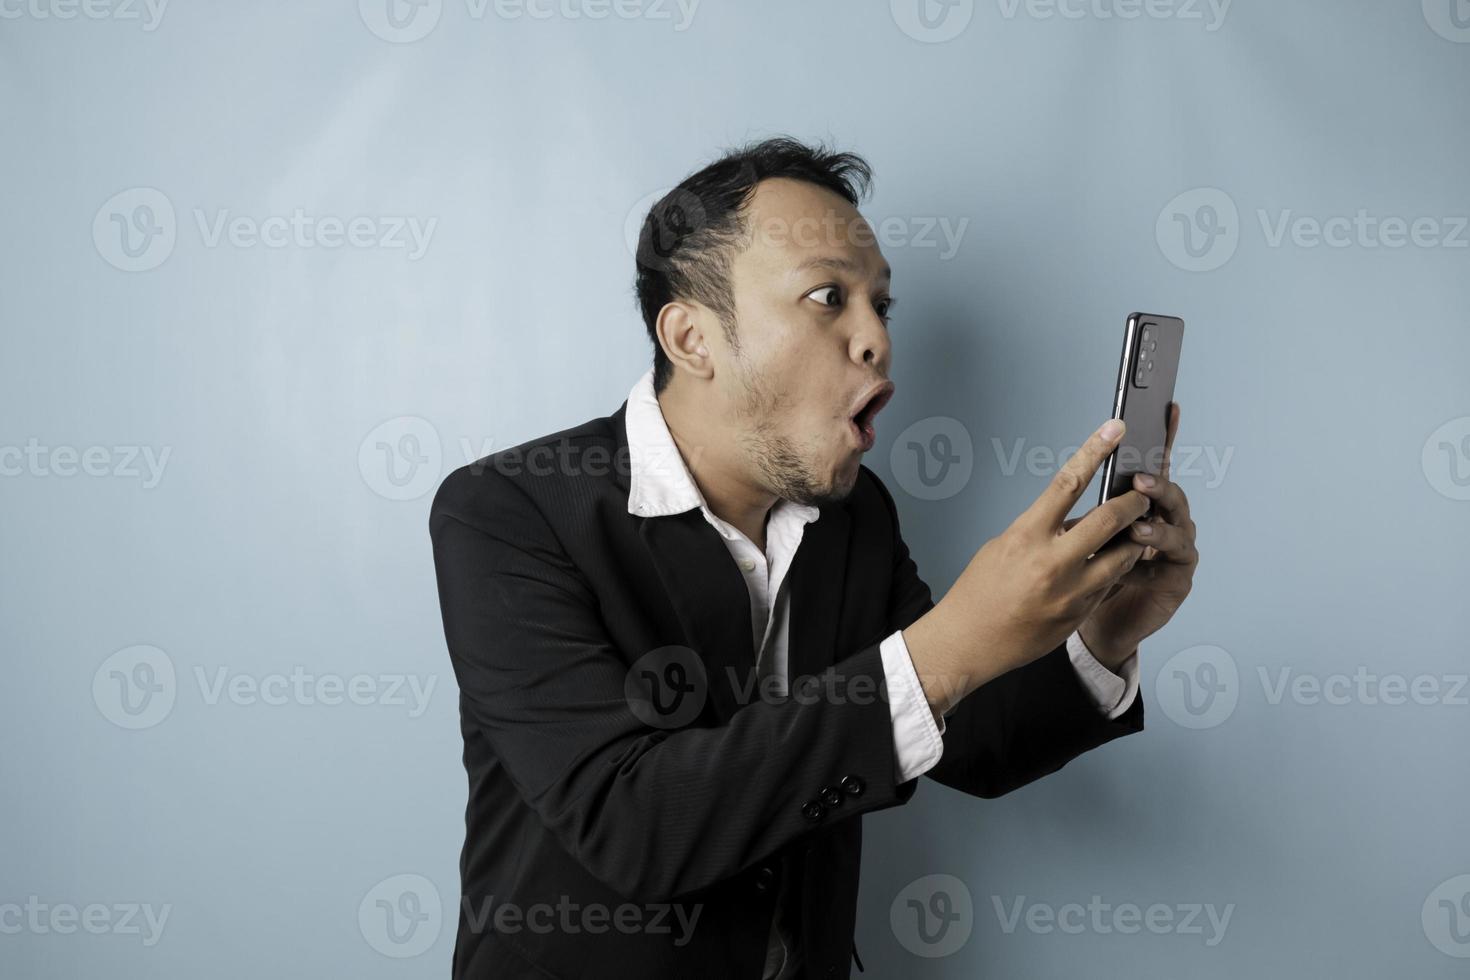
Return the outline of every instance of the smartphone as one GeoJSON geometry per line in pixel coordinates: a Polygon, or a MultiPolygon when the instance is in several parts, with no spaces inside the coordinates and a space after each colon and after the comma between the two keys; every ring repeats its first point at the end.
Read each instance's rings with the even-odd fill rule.
{"type": "Polygon", "coordinates": [[[1141,472],[1159,476],[1163,467],[1168,419],[1173,398],[1184,329],[1182,318],[1133,312],[1127,317],[1112,416],[1124,420],[1126,428],[1122,441],[1104,463],[1099,504],[1131,490],[1134,475],[1141,472]]]}

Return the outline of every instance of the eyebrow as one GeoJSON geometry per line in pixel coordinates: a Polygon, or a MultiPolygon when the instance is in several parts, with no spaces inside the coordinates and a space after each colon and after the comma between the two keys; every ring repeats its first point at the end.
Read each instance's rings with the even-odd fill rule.
{"type": "MultiPolygon", "coordinates": [[[[806,260],[797,266],[794,271],[798,273],[814,268],[829,268],[857,274],[863,270],[861,264],[845,257],[835,256],[818,256],[806,260]]],[[[891,280],[891,268],[886,262],[882,267],[878,279],[883,280],[891,280]]]]}

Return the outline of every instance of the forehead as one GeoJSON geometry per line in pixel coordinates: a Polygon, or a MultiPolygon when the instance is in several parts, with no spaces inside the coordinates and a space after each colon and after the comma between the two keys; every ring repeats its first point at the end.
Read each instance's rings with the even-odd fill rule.
{"type": "Polygon", "coordinates": [[[761,277],[793,278],[815,268],[846,272],[859,279],[886,280],[890,272],[872,228],[852,204],[833,191],[810,182],[786,178],[772,178],[759,182],[746,206],[745,217],[750,230],[750,243],[735,256],[735,265],[761,277]]]}

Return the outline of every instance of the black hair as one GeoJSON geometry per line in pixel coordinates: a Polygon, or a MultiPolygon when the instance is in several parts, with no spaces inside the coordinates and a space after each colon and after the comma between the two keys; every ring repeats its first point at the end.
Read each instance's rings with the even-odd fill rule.
{"type": "Polygon", "coordinates": [[[788,136],[776,136],[731,149],[710,164],[687,177],[652,206],[642,225],[636,255],[635,293],[654,352],[654,392],[662,391],[672,376],[672,365],[657,338],[656,321],[663,306],[676,299],[696,300],[717,313],[729,342],[737,349],[734,303],[729,277],[731,258],[750,241],[743,210],[759,181],[777,177],[797,179],[827,188],[855,206],[867,193],[872,180],[871,166],[860,156],[847,152],[836,152],[823,145],[810,146],[788,136]]]}

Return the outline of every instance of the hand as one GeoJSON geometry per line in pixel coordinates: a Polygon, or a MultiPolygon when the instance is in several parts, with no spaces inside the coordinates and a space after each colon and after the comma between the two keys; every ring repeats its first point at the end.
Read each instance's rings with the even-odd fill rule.
{"type": "Polygon", "coordinates": [[[904,638],[930,705],[944,712],[977,687],[1056,648],[1076,628],[1091,615],[1106,594],[1133,568],[1146,547],[1122,532],[1147,511],[1150,498],[1140,491],[1129,491],[1096,508],[1074,523],[1065,518],[1122,436],[1124,424],[1113,419],[1094,433],[1060,470],[1043,494],[1000,535],[984,544],[949,591],[931,611],[904,630],[904,638]]]}
{"type": "Polygon", "coordinates": [[[1136,649],[1140,641],[1167,624],[1189,593],[1199,556],[1195,545],[1196,529],[1184,491],[1169,479],[1169,457],[1180,420],[1180,406],[1171,403],[1161,476],[1156,479],[1143,474],[1134,475],[1133,488],[1155,502],[1155,517],[1132,525],[1128,537],[1147,548],[1137,564],[1115,584],[1078,629],[1083,641],[1101,664],[1115,671],[1136,649]]]}

